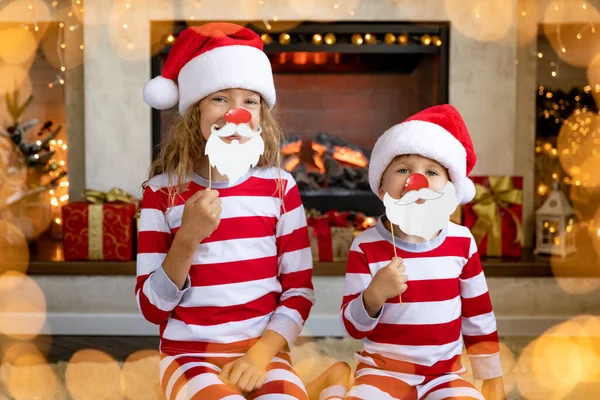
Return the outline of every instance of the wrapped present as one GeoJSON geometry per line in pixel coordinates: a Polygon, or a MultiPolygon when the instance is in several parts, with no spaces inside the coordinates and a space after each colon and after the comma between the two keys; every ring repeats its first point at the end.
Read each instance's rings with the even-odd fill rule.
{"type": "Polygon", "coordinates": [[[340,262],[346,260],[351,245],[354,238],[354,225],[349,219],[351,213],[345,212],[330,211],[323,215],[312,210],[307,213],[307,221],[310,238],[313,260],[323,262],[340,262]]]}
{"type": "Polygon", "coordinates": [[[500,176],[478,176],[471,178],[475,184],[476,192],[475,198],[469,203],[463,206],[464,220],[464,225],[470,229],[477,243],[479,254],[483,256],[494,257],[521,257],[521,250],[523,242],[522,217],[522,190],[523,184],[522,177],[500,176]]]}
{"type": "Polygon", "coordinates": [[[115,187],[108,192],[87,190],[83,193],[87,201],[72,202],[62,207],[63,233],[63,243],[65,260],[89,260],[128,261],[134,259],[135,249],[135,217],[139,203],[129,194],[115,187]]]}

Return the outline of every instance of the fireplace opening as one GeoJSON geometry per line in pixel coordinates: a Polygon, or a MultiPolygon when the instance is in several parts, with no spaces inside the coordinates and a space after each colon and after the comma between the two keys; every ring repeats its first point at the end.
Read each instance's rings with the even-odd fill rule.
{"type": "MultiPolygon", "coordinates": [[[[297,181],[305,208],[326,212],[330,210],[357,211],[374,216],[384,213],[382,202],[371,192],[368,182],[368,167],[371,150],[378,137],[387,129],[422,109],[448,101],[448,24],[442,23],[330,22],[285,22],[252,22],[244,25],[261,35],[265,51],[271,62],[277,93],[277,117],[286,136],[281,144],[283,168],[290,172],[297,181]]],[[[161,138],[177,115],[177,108],[161,111],[153,110],[153,157],[158,154],[161,138]]],[[[152,58],[152,77],[160,74],[171,46],[167,46],[152,58]]],[[[174,22],[174,38],[189,25],[184,22],[174,22]]],[[[152,35],[164,35],[165,30],[152,26],[152,35]]],[[[208,22],[193,21],[196,26],[208,22]]]]}

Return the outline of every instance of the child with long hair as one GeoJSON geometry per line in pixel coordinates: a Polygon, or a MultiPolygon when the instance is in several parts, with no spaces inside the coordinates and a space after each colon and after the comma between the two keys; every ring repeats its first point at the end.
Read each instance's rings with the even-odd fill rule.
{"type": "Polygon", "coordinates": [[[160,326],[160,372],[162,389],[168,399],[252,399],[281,398],[310,399],[344,393],[349,376],[348,364],[338,363],[306,388],[295,372],[288,352],[299,335],[314,303],[311,253],[305,215],[296,183],[290,174],[281,170],[280,149],[281,131],[271,113],[276,98],[270,62],[262,49],[262,39],[253,31],[234,24],[211,23],[185,29],[175,42],[167,59],[161,76],[154,78],[144,89],[144,99],[153,108],[166,109],[177,105],[182,118],[174,125],[162,144],[160,153],[150,170],[150,179],[144,183],[138,244],[136,298],[142,315],[149,321],[160,326]]]}

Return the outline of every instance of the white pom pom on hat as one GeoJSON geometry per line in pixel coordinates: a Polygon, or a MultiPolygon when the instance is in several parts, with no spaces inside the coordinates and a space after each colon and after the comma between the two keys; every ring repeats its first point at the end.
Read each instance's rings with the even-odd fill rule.
{"type": "Polygon", "coordinates": [[[143,98],[148,105],[159,110],[164,110],[175,106],[179,101],[179,90],[176,84],[173,80],[165,78],[161,76],[157,76],[145,85],[143,93],[143,98]]]}

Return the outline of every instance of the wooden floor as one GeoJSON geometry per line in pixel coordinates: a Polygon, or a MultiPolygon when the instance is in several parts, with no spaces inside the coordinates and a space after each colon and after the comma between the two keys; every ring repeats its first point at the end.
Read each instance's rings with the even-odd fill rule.
{"type": "MultiPolygon", "coordinates": [[[[40,351],[46,356],[46,360],[51,363],[62,361],[69,361],[72,356],[78,351],[86,349],[93,349],[100,350],[110,355],[117,361],[125,361],[130,354],[140,350],[158,350],[159,340],[158,336],[146,337],[116,336],[40,336],[30,341],[30,342],[37,346],[40,351]]],[[[11,344],[19,341],[5,337],[0,337],[0,350],[3,359],[5,350],[9,348],[11,344]]]]}

